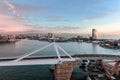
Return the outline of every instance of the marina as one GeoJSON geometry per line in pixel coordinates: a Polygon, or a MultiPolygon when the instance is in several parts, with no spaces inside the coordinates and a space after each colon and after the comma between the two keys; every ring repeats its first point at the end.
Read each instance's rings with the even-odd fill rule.
{"type": "MultiPolygon", "coordinates": [[[[55,52],[51,53],[53,54],[48,54],[40,56],[41,54],[41,52],[43,53],[45,53],[45,52],[40,51],[40,52],[37,52],[37,54],[31,55],[28,57],[23,58],[22,62],[21,61],[17,64],[16,62],[10,63],[12,62],[8,62],[9,61],[13,61],[17,59],[18,57],[19,59],[20,54],[16,56],[11,56],[13,57],[9,56],[5,56],[0,58],[0,62],[1,61],[4,63],[1,63],[1,67],[3,64],[3,66],[16,65],[17,68],[17,65],[21,65],[22,64],[22,66],[18,66],[18,68],[25,66],[25,65],[29,67],[33,65],[36,66],[34,65],[38,66],[42,66],[45,65],[45,66],[49,65],[49,68],[45,70],[50,70],[48,71],[48,75],[49,73],[53,74],[51,75],[51,79],[49,80],[54,80],[54,76],[55,77],[53,73],[52,71],[51,73],[50,67],[50,65],[53,65],[53,63],[58,64],[57,63],[59,62],[54,62],[54,61],[50,61],[50,59],[52,60],[56,59],[56,61],[57,61],[57,57],[58,58],[55,54],[55,52]],[[46,61],[48,61],[52,62],[52,63],[47,63],[46,61]],[[9,63],[5,63],[3,61],[7,62],[9,63]],[[25,62],[23,62],[23,61],[27,61],[27,63],[25,62]],[[41,59],[41,61],[39,60],[37,59],[41,59]],[[48,55],[50,55],[49,56],[45,56],[48,55]],[[45,61],[43,61],[44,59],[45,61]],[[43,62],[42,64],[41,62],[43,62]],[[48,64],[45,64],[46,63],[48,64]]],[[[89,53],[85,54],[79,54],[81,53],[77,54],[79,53],[75,54],[71,53],[72,57],[75,59],[79,59],[81,61],[86,59],[89,60],[99,60],[97,59],[102,60],[106,59],[109,60],[113,60],[113,62],[119,61],[120,57],[118,54],[112,55],[114,54],[97,54],[99,53],[95,54],[87,54],[89,53]]],[[[36,42],[40,43],[44,45],[41,45],[42,48],[45,44],[45,43],[47,44],[51,44],[53,43],[43,42],[41,43],[41,41],[33,40],[29,40],[25,39],[26,40],[23,40],[16,42],[16,48],[19,43],[19,47],[21,43],[22,45],[24,41],[26,43],[28,44],[25,45],[31,45],[28,43],[26,42],[30,42],[32,41],[33,44],[35,42],[37,46],[38,44],[36,42]]],[[[91,79],[91,77],[93,78],[97,78],[98,73],[95,74],[97,75],[90,75],[89,74],[92,74],[92,72],[87,71],[87,73],[89,76],[91,79]]],[[[61,59],[64,59],[69,57],[67,56],[66,56],[61,52],[60,51],[61,59]]],[[[77,46],[78,44],[81,45],[86,44],[91,45],[91,48],[93,44],[92,43],[77,43],[76,48],[78,48],[77,46]]],[[[71,80],[75,80],[74,76],[73,72],[72,74],[73,76],[71,76],[71,80]]],[[[62,48],[64,48],[62,43],[56,43],[62,46],[62,48]]],[[[52,47],[48,47],[49,50],[53,51],[55,50],[52,50],[52,47]]],[[[65,45],[66,44],[72,44],[70,43],[64,43],[64,47],[65,45]]],[[[79,74],[79,71],[78,73],[74,72],[76,73],[74,74],[79,74]]],[[[98,46],[99,45],[95,44],[94,45],[98,46]]],[[[114,66],[114,65],[109,64],[109,65],[114,66]]],[[[104,79],[102,80],[106,80],[108,79],[104,79]]],[[[76,42],[73,43],[76,44],[76,42]]],[[[47,74],[47,73],[45,74],[46,76],[47,74]]],[[[10,43],[13,44],[15,43],[10,43]]],[[[21,55],[23,55],[22,53],[21,55]]],[[[68,59],[67,61],[69,61],[68,59]]],[[[80,66],[79,64],[78,66],[80,66]]],[[[84,72],[83,74],[85,74],[84,72]]],[[[43,78],[42,76],[41,78],[43,78]]],[[[44,78],[43,80],[45,80],[44,78]]],[[[1,75],[2,77],[2,74],[1,75]]]]}

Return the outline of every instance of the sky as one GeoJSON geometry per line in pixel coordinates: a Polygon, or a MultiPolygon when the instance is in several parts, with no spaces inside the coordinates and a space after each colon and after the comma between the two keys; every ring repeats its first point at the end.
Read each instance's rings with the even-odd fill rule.
{"type": "Polygon", "coordinates": [[[53,33],[66,33],[85,34],[91,34],[91,31],[94,27],[100,33],[98,34],[106,35],[104,34],[115,35],[120,35],[120,0],[0,0],[0,33],[6,33],[10,32],[19,33],[17,32],[24,33],[33,33],[31,32],[46,33],[50,32],[53,33]]]}

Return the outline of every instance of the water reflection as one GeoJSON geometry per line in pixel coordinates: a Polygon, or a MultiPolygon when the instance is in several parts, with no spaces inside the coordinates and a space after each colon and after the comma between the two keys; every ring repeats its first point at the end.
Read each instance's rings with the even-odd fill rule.
{"type": "Polygon", "coordinates": [[[4,44],[0,44],[0,57],[11,56],[12,55],[16,55],[15,43],[2,43],[4,44]]]}
{"type": "MultiPolygon", "coordinates": [[[[12,43],[0,44],[0,57],[17,56],[33,51],[42,47],[51,43],[45,42],[34,40],[22,40],[15,43],[12,43]]],[[[65,43],[58,43],[61,47],[65,49],[66,51],[72,55],[75,54],[112,54],[116,55],[114,54],[119,54],[120,50],[109,49],[103,48],[96,44],[88,43],[82,43],[72,42],[69,42],[65,43]]],[[[49,56],[47,55],[56,55],[56,53],[53,46],[51,46],[44,50],[33,55],[49,56]]],[[[59,53],[63,54],[62,52],[59,53]]]]}
{"type": "Polygon", "coordinates": [[[98,44],[92,44],[92,53],[98,53],[98,44]]]}

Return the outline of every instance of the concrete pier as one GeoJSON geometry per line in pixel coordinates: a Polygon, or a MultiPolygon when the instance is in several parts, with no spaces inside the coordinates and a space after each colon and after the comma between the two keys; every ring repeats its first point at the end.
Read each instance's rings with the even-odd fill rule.
{"type": "Polygon", "coordinates": [[[56,63],[54,72],[55,80],[70,80],[71,79],[71,75],[73,70],[73,67],[80,65],[80,61],[78,60],[76,61],[74,61],[64,62],[60,64],[57,64],[56,63]]]}

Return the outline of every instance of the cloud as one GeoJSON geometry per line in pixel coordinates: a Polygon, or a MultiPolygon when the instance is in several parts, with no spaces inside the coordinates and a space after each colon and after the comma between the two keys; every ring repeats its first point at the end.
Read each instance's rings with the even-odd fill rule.
{"type": "Polygon", "coordinates": [[[9,12],[7,11],[8,10],[8,7],[6,5],[5,6],[3,2],[0,2],[0,13],[2,13],[2,14],[7,14],[9,12]],[[6,9],[7,9],[7,10],[6,9]]]}
{"type": "Polygon", "coordinates": [[[22,11],[26,11],[30,12],[35,11],[35,12],[48,10],[51,9],[50,7],[46,6],[36,6],[25,4],[27,5],[18,4],[14,4],[18,10],[22,11]]]}
{"type": "Polygon", "coordinates": [[[2,32],[6,32],[4,33],[9,32],[13,32],[26,31],[33,29],[32,28],[24,25],[18,22],[17,21],[16,19],[10,16],[4,14],[0,14],[0,31],[2,32]]]}
{"type": "Polygon", "coordinates": [[[101,15],[96,15],[89,17],[85,17],[81,19],[80,20],[84,22],[94,21],[100,19],[101,19],[106,16],[108,15],[106,14],[99,14],[101,15]]]}
{"type": "Polygon", "coordinates": [[[115,11],[111,9],[105,7],[102,7],[98,8],[94,10],[93,10],[89,13],[90,15],[83,16],[80,20],[84,22],[93,21],[104,18],[104,17],[109,16],[109,15],[114,13],[115,11]]]}
{"type": "Polygon", "coordinates": [[[15,6],[6,0],[3,0],[3,2],[4,2],[7,7],[8,5],[8,9],[11,11],[18,17],[21,15],[16,11],[15,6]]]}
{"type": "Polygon", "coordinates": [[[55,27],[51,26],[47,26],[37,25],[26,25],[29,26],[33,26],[31,27],[35,26],[34,27],[31,31],[28,32],[34,32],[38,33],[36,32],[41,33],[50,33],[48,32],[53,33],[82,33],[80,34],[84,33],[88,33],[86,32],[82,31],[86,29],[86,27],[83,28],[82,26],[82,28],[78,26],[61,26],[63,27],[59,26],[53,26],[55,27]]]}
{"type": "Polygon", "coordinates": [[[14,5],[17,10],[21,15],[26,16],[30,16],[32,13],[32,15],[35,14],[33,15],[39,14],[45,11],[48,11],[52,8],[48,6],[42,6],[34,5],[26,4],[22,4],[14,3],[14,5]]]}
{"type": "Polygon", "coordinates": [[[62,22],[60,21],[65,22],[70,22],[72,21],[64,18],[65,17],[57,16],[50,16],[46,17],[47,22],[48,21],[55,22],[57,21],[58,23],[59,21],[62,22]]]}

